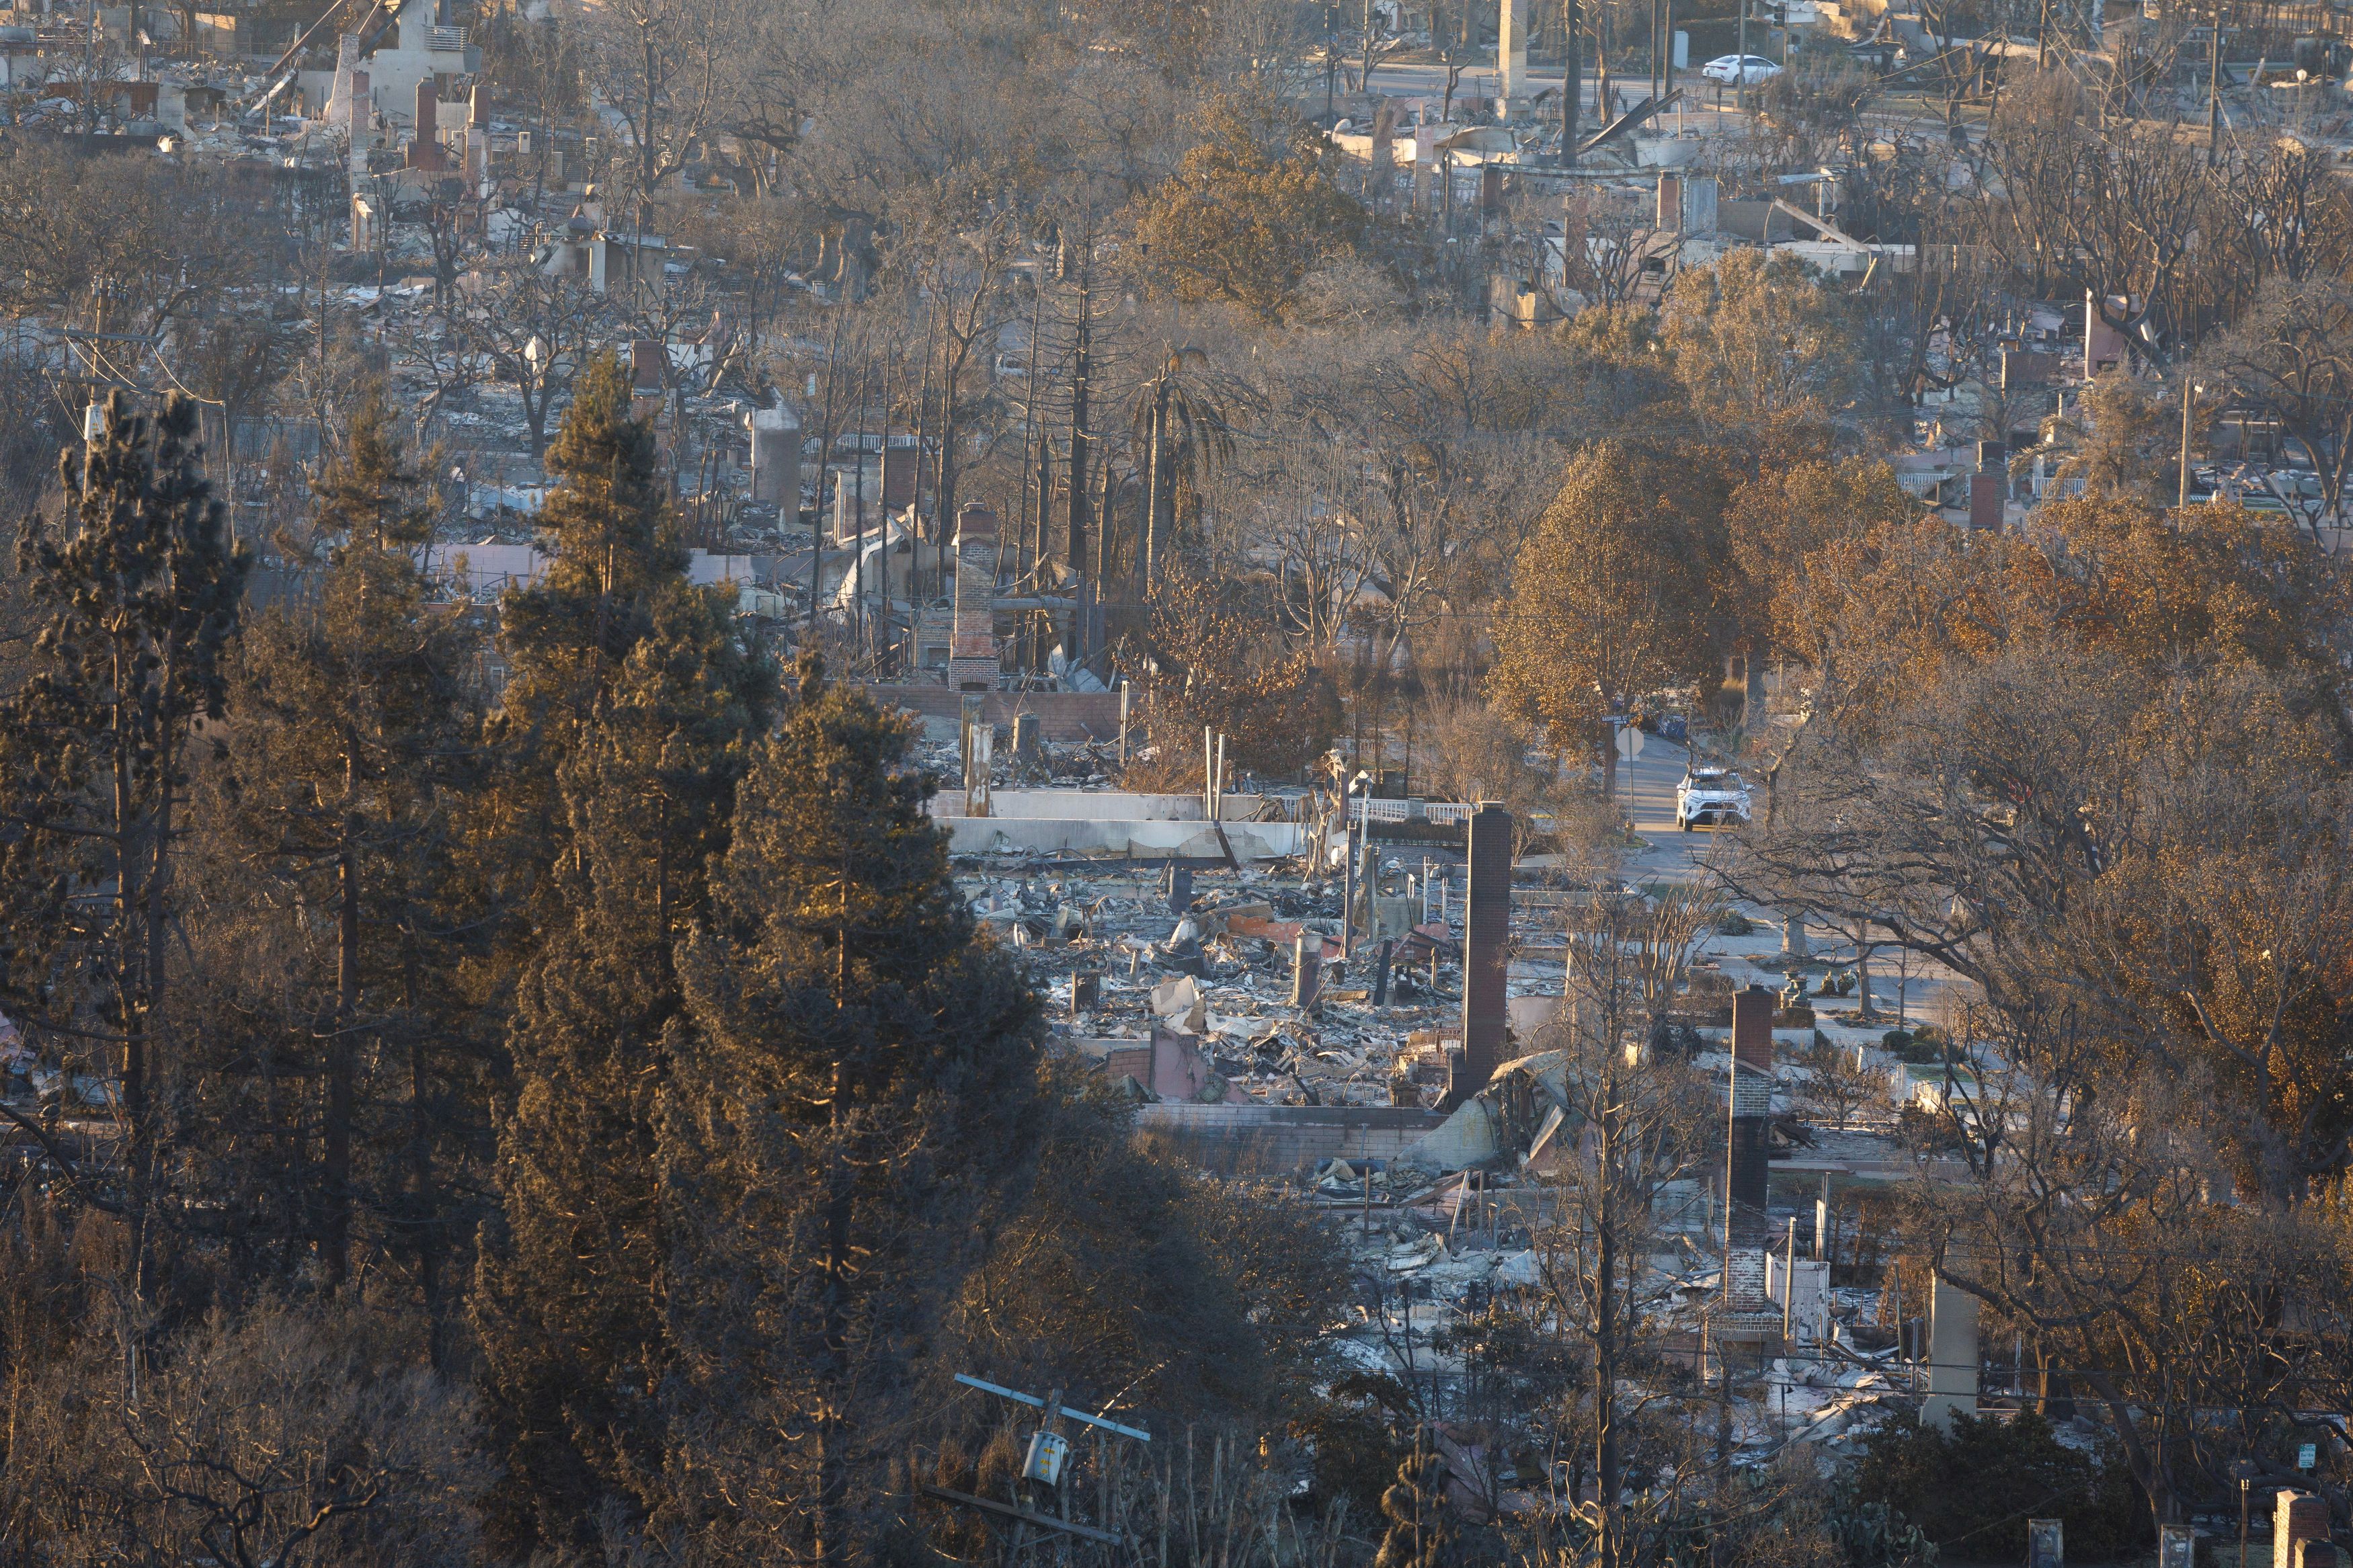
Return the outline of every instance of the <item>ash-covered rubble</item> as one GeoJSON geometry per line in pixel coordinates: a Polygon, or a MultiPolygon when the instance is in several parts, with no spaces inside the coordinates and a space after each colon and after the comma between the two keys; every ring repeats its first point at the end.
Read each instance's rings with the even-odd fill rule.
{"type": "MultiPolygon", "coordinates": [[[[1470,1373],[1499,1310],[1540,1323],[1556,1309],[1549,1281],[1576,1264],[1546,1230],[1560,1201],[1537,1174],[1495,1171],[1439,1173],[1410,1161],[1338,1161],[1314,1173],[1309,1200],[1325,1209],[1353,1254],[1363,1289],[1352,1316],[1336,1335],[1334,1348],[1351,1370],[1405,1380],[1470,1373]]],[[[1733,1390],[1722,1412],[1729,1423],[1736,1465],[1765,1464],[1791,1444],[1810,1444],[1825,1470],[1853,1455],[1887,1419],[1919,1405],[1921,1373],[1898,1357],[1893,1331],[1877,1327],[1883,1305],[1878,1290],[1841,1288],[1830,1292],[1819,1333],[1785,1346],[1758,1342],[1731,1345],[1733,1390]]],[[[1659,1393],[1664,1400],[1704,1398],[1711,1408],[1704,1423],[1713,1428],[1726,1347],[1708,1337],[1722,1271],[1698,1247],[1660,1252],[1641,1293],[1659,1393]]],[[[1543,1506],[1534,1494],[1514,1500],[1505,1481],[1504,1512],[1543,1506]]]]}
{"type": "MultiPolygon", "coordinates": [[[[1598,889],[1524,868],[1513,885],[1507,931],[1504,1060],[1475,1092],[1449,1095],[1463,1055],[1467,854],[1441,844],[1379,845],[1349,873],[1345,835],[1316,831],[1292,858],[1234,862],[995,850],[956,856],[957,883],[976,918],[1022,953],[1047,995],[1058,1041],[1143,1105],[1140,1122],[1199,1152],[1219,1125],[1257,1107],[1283,1120],[1258,1131],[1288,1152],[1280,1166],[1330,1218],[1355,1257],[1362,1310],[1335,1335],[1335,1352],[1356,1369],[1406,1378],[1463,1373],[1497,1307],[1546,1318],[1563,1199],[1559,1180],[1583,1148],[1565,1051],[1544,1048],[1564,987],[1566,913],[1598,889]],[[1407,1117],[1384,1148],[1300,1162],[1281,1130],[1334,1115],[1407,1117]]],[[[1877,1291],[1822,1289],[1785,1336],[1781,1313],[1745,1281],[1727,1306],[1723,1259],[1757,1243],[1724,1236],[1711,1178],[1668,1200],[1643,1296],[1675,1399],[1724,1385],[1739,1463],[1761,1463],[1791,1443],[1808,1443],[1826,1467],[1849,1455],[1894,1411],[1918,1405],[1917,1369],[1898,1362],[1877,1291]]],[[[1865,1184],[1899,1177],[1910,1159],[1880,1132],[1906,1089],[1891,1078],[1891,1102],[1823,1125],[1806,1121],[1809,1052],[1850,1052],[1859,1070],[1877,1041],[1833,962],[1777,955],[1774,929],[1729,916],[1697,952],[1667,1045],[1725,1085],[1761,1064],[1770,1092],[1748,1108],[1771,1161],[1805,1160],[1865,1184]]],[[[1041,747],[1023,782],[1084,785],[1119,769],[1103,746],[1041,747]]],[[[1511,1492],[1508,1432],[1494,1432],[1496,1464],[1486,1495],[1511,1492]]],[[[932,744],[922,760],[954,777],[955,747],[932,744]]],[[[1282,805],[1302,825],[1323,802],[1282,805]]],[[[1740,1200],[1763,1214],[1763,1188],[1740,1200]]]]}
{"type": "MultiPolygon", "coordinates": [[[[1055,1031],[1075,1048],[1100,1057],[1124,1040],[1192,1052],[1208,1070],[1191,1079],[1192,1098],[1214,1103],[1241,1097],[1277,1105],[1424,1105],[1443,1090],[1442,1059],[1434,1037],[1460,1005],[1456,937],[1427,923],[1412,940],[1392,942],[1385,984],[1340,963],[1342,889],[1293,862],[1233,868],[1036,861],[994,866],[958,876],[976,916],[1025,952],[1056,1005],[1055,1031]]],[[[1162,1099],[1165,1071],[1127,1079],[1143,1098],[1162,1099]]]]}
{"type": "MultiPolygon", "coordinates": [[[[1092,740],[1063,744],[1040,740],[1035,752],[1010,756],[993,771],[1005,776],[999,786],[1051,785],[1105,788],[1122,769],[1117,742],[1092,740]]],[[[918,738],[911,747],[916,763],[943,781],[943,791],[963,788],[963,766],[958,741],[918,738]]]]}

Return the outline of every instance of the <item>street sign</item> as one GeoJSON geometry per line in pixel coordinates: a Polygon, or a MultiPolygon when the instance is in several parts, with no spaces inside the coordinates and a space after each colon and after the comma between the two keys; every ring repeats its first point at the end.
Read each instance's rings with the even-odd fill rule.
{"type": "Polygon", "coordinates": [[[2316,1468],[2316,1444],[2306,1443],[2299,1446],[2297,1455],[2296,1467],[2299,1470],[2311,1471],[2316,1468]]]}
{"type": "Polygon", "coordinates": [[[1638,727],[1628,722],[1619,726],[1614,742],[1617,752],[1621,758],[1630,761],[1641,754],[1645,742],[1644,732],[1638,727]]]}

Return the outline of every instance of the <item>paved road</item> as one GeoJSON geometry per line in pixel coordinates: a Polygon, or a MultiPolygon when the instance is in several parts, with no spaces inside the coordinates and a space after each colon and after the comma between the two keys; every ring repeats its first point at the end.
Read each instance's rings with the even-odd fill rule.
{"type": "Polygon", "coordinates": [[[1630,795],[1630,813],[1638,833],[1651,847],[1637,856],[1630,869],[1637,880],[1681,879],[1694,875],[1712,854],[1720,854],[1730,846],[1720,844],[1716,831],[1703,826],[1687,834],[1675,828],[1675,789],[1683,773],[1688,753],[1683,746],[1656,736],[1646,736],[1643,752],[1630,763],[1620,762],[1618,797],[1622,809],[1630,795]]]}
{"type": "MultiPolygon", "coordinates": [[[[1372,90],[1380,96],[1440,99],[1444,95],[1446,68],[1439,65],[1405,64],[1378,67],[1374,73],[1372,90]]],[[[1684,89],[1684,111],[1694,125],[1710,125],[1717,119],[1714,106],[1721,89],[1697,74],[1697,63],[1678,74],[1676,84],[1684,89]]],[[[1457,104],[1472,98],[1493,98],[1501,83],[1497,73],[1492,68],[1466,70],[1457,83],[1455,98],[1457,104]]],[[[1613,73],[1612,89],[1630,106],[1641,100],[1647,81],[1642,71],[1639,68],[1613,73]]],[[[1589,70],[1581,76],[1582,108],[1580,121],[1588,135],[1602,122],[1595,114],[1596,78],[1589,70]]],[[[1558,89],[1563,74],[1556,68],[1531,68],[1525,79],[1526,96],[1558,89]]],[[[1722,116],[1725,125],[1736,123],[1743,117],[1728,108],[1722,116]]],[[[1666,122],[1672,126],[1675,117],[1671,111],[1666,122]]]]}
{"type": "MultiPolygon", "coordinates": [[[[1703,140],[1745,132],[1749,118],[1736,108],[1717,106],[1718,87],[1700,77],[1695,68],[1677,75],[1684,98],[1677,108],[1659,117],[1650,130],[1703,140]]],[[[1373,92],[1388,99],[1426,99],[1433,113],[1445,88],[1445,71],[1442,66],[1401,65],[1379,68],[1374,74],[1373,92]]],[[[1639,72],[1612,76],[1613,110],[1632,106],[1642,99],[1646,85],[1645,78],[1639,72]]],[[[1595,105],[1597,84],[1592,75],[1583,78],[1583,102],[1580,111],[1580,136],[1590,136],[1609,120],[1595,105]]],[[[1466,71],[1456,89],[1457,108],[1469,99],[1492,96],[1497,84],[1493,71],[1466,71]]],[[[1562,73],[1531,69],[1525,90],[1529,97],[1545,90],[1557,91],[1562,73]]],[[[1557,123],[1557,104],[1548,100],[1540,118],[1547,126],[1557,123]]],[[[1524,119],[1514,121],[1524,129],[1532,128],[1535,121],[1524,119]]],[[[1306,97],[1315,101],[1313,89],[1306,97]]]]}
{"type": "MultiPolygon", "coordinates": [[[[1730,133],[1744,129],[1749,117],[1728,103],[1729,92],[1697,74],[1701,60],[1677,73],[1675,84],[1684,89],[1683,104],[1661,119],[1661,127],[1699,136],[1730,133]]],[[[1917,94],[1893,91],[1878,98],[1863,116],[1867,122],[1942,141],[1947,134],[1943,105],[1917,94]]],[[[1371,90],[1385,97],[1439,99],[1445,90],[1445,67],[1433,64],[1396,64],[1376,68],[1371,90]]],[[[1465,70],[1456,88],[1456,100],[1493,97],[1500,84],[1492,64],[1465,70]]],[[[1631,58],[1612,78],[1613,92],[1629,107],[1639,101],[1647,85],[1641,60],[1631,58]]],[[[1595,108],[1596,78],[1589,70],[1582,76],[1581,127],[1588,135],[1606,121],[1595,108]]],[[[1556,68],[1530,68],[1525,77],[1527,95],[1558,88],[1563,73],[1556,68]]],[[[1962,118],[1981,134],[1982,125],[1965,109],[1962,118]]],[[[1763,39],[1751,37],[1750,53],[1763,52],[1763,39]]],[[[2188,138],[2193,129],[2185,125],[2179,133],[2188,138]]],[[[2202,121],[2195,132],[2202,136],[2202,121]]]]}

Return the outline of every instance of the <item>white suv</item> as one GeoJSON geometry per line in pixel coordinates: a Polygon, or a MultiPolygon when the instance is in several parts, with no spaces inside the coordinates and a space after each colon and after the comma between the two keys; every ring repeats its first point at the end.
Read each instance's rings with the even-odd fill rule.
{"type": "Polygon", "coordinates": [[[1745,781],[1738,773],[1719,766],[1688,766],[1677,788],[1676,826],[1688,833],[1696,823],[1704,821],[1712,826],[1748,822],[1750,815],[1750,793],[1745,781]]]}

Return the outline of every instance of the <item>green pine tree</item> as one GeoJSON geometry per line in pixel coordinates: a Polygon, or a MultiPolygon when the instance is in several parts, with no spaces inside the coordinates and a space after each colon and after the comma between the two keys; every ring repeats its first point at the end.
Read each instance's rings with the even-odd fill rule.
{"type": "Polygon", "coordinates": [[[541,582],[508,594],[501,605],[501,639],[511,668],[503,711],[521,745],[545,741],[559,753],[572,729],[589,721],[632,647],[650,631],[652,602],[667,587],[681,580],[688,560],[669,510],[653,430],[632,416],[630,379],[609,352],[586,365],[544,463],[559,482],[548,495],[537,522],[554,559],[541,582]]]}
{"type": "Polygon", "coordinates": [[[507,1469],[491,1507],[494,1536],[510,1550],[593,1545],[614,1500],[641,1517],[661,1510],[669,1251],[658,1200],[654,1119],[681,1005],[672,948],[705,903],[712,861],[725,849],[737,780],[776,708],[773,667],[736,629],[726,594],[689,586],[654,484],[650,437],[628,419],[627,386],[607,364],[589,374],[554,451],[566,480],[550,504],[557,562],[545,584],[508,598],[508,641],[516,673],[506,701],[504,813],[510,850],[539,868],[529,903],[537,945],[526,952],[507,1037],[514,1093],[500,1115],[497,1184],[501,1211],[485,1232],[472,1311],[487,1360],[492,1425],[507,1469]]]}
{"type": "MultiPolygon", "coordinates": [[[[0,706],[0,818],[8,828],[0,973],[7,1011],[44,1049],[111,1056],[125,1131],[105,1201],[130,1220],[132,1288],[143,1294],[158,1170],[158,1079],[174,1068],[169,938],[182,910],[173,868],[185,824],[175,824],[199,726],[224,717],[227,687],[222,652],[237,624],[248,563],[204,476],[194,402],[174,396],[154,418],[134,415],[120,393],[110,395],[100,437],[62,455],[63,512],[26,522],[16,560],[39,621],[37,667],[0,706]]],[[[100,1177],[82,1172],[76,1187],[95,1195],[100,1177]]]]}
{"type": "Polygon", "coordinates": [[[854,689],[825,685],[813,660],[803,665],[799,692],[739,788],[731,844],[714,876],[709,911],[679,950],[685,1003],[659,1128],[663,1215],[671,1247],[666,1309],[675,1363],[673,1463],[680,1518],[708,1531],[713,1550],[775,1560],[844,1562],[869,1543],[891,1432],[905,1415],[921,1347],[957,1280],[977,1264],[987,1218],[1017,1198],[1043,1119],[1035,999],[1010,957],[980,942],[949,877],[944,839],[924,812],[932,780],[904,765],[907,728],[854,689]]]}
{"type": "Polygon", "coordinates": [[[381,381],[364,386],[346,425],[342,450],[325,462],[312,482],[314,531],[341,550],[366,549],[381,553],[426,542],[432,537],[432,511],[427,500],[426,469],[431,467],[431,456],[413,467],[399,426],[400,415],[387,401],[381,381]]]}
{"type": "Polygon", "coordinates": [[[669,508],[651,428],[632,417],[629,379],[612,354],[604,354],[586,367],[546,461],[559,479],[539,519],[552,563],[538,584],[506,594],[501,604],[501,643],[511,673],[491,731],[500,757],[500,777],[483,799],[482,845],[530,924],[550,929],[564,917],[546,874],[567,855],[571,839],[559,774],[563,763],[593,746],[588,734],[612,713],[614,691],[639,647],[652,637],[690,648],[707,667],[696,679],[727,694],[723,705],[755,729],[774,706],[775,671],[766,653],[733,629],[723,590],[694,590],[685,579],[688,558],[669,508]]]}

